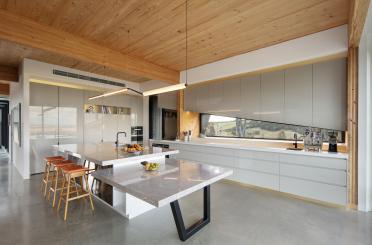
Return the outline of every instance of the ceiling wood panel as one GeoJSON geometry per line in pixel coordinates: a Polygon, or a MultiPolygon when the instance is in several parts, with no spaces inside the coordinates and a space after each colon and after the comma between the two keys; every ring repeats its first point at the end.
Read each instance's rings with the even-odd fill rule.
{"type": "Polygon", "coordinates": [[[358,47],[362,35],[363,29],[367,15],[370,3],[370,0],[352,0],[351,3],[350,9],[349,24],[349,46],[352,47],[358,47]]]}
{"type": "MultiPolygon", "coordinates": [[[[0,7],[10,12],[21,15],[57,29],[77,35],[98,43],[104,46],[148,61],[177,71],[185,69],[185,0],[53,0],[0,0],[0,7]]],[[[254,50],[342,25],[348,23],[349,9],[349,0],[201,0],[188,0],[188,58],[189,67],[193,67],[254,50]]]]}
{"type": "Polygon", "coordinates": [[[0,81],[13,82],[18,82],[18,71],[17,67],[9,66],[0,65],[0,81]]]}
{"type": "Polygon", "coordinates": [[[156,80],[172,83],[177,83],[179,80],[179,72],[144,60],[130,55],[126,55],[106,47],[101,46],[96,43],[71,34],[67,32],[58,30],[48,26],[40,24],[34,21],[0,10],[0,39],[13,42],[62,55],[84,61],[89,62],[108,67],[112,69],[156,80]]]}
{"type": "Polygon", "coordinates": [[[135,76],[126,73],[113,70],[106,67],[86,62],[52,53],[37,49],[24,46],[9,42],[4,41],[0,41],[0,64],[13,67],[17,67],[21,62],[23,58],[28,58],[44,62],[67,67],[73,68],[84,71],[113,77],[129,81],[137,82],[141,82],[148,81],[148,79],[143,77],[135,76]]]}

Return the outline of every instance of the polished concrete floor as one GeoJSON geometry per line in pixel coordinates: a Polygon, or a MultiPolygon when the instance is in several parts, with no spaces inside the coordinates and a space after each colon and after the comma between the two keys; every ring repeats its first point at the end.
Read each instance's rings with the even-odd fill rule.
{"type": "MultiPolygon", "coordinates": [[[[153,210],[129,221],[99,202],[95,201],[96,210],[93,214],[90,210],[88,202],[78,201],[71,206],[67,223],[62,220],[62,212],[57,213],[39,192],[40,184],[40,176],[34,176],[29,180],[23,181],[18,173],[4,157],[0,160],[0,245],[15,244],[67,244],[71,245],[78,244],[122,244],[135,245],[156,244],[160,245],[175,244],[232,244],[264,244],[287,245],[292,244],[301,245],[310,244],[314,245],[329,244],[345,245],[372,244],[372,214],[321,206],[270,192],[255,190],[228,183],[217,183],[211,187],[211,202],[212,219],[210,224],[186,242],[181,242],[178,238],[170,207],[168,206],[153,210]]],[[[196,193],[180,201],[184,217],[189,223],[201,217],[202,193],[196,193]]]]}

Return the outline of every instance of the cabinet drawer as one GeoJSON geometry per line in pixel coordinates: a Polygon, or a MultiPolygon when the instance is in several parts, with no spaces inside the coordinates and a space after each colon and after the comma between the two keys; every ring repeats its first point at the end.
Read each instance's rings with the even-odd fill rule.
{"type": "Polygon", "coordinates": [[[331,203],[342,205],[346,205],[347,201],[347,191],[346,187],[343,187],[315,182],[286,177],[280,177],[280,191],[296,195],[314,199],[331,203]]]}
{"type": "Polygon", "coordinates": [[[280,162],[283,163],[287,163],[317,167],[335,169],[343,170],[347,171],[347,160],[345,159],[339,159],[324,157],[305,156],[301,156],[286,154],[281,154],[280,157],[280,162]]]}
{"type": "Polygon", "coordinates": [[[270,174],[262,173],[251,171],[239,169],[236,169],[234,172],[236,173],[235,178],[235,180],[244,183],[257,186],[266,188],[274,190],[279,190],[279,176],[270,174]]]}
{"type": "Polygon", "coordinates": [[[237,156],[240,158],[245,158],[261,160],[277,162],[279,161],[279,154],[275,153],[258,151],[246,150],[237,150],[237,156]]]}
{"type": "Polygon", "coordinates": [[[307,180],[320,182],[342,186],[346,187],[347,176],[346,171],[320,168],[304,166],[290,164],[286,164],[280,163],[280,176],[294,177],[307,180]]]}
{"type": "Polygon", "coordinates": [[[278,162],[266,161],[253,159],[245,158],[238,158],[237,163],[237,167],[241,169],[252,170],[267,173],[278,175],[279,173],[279,164],[278,162]]]}

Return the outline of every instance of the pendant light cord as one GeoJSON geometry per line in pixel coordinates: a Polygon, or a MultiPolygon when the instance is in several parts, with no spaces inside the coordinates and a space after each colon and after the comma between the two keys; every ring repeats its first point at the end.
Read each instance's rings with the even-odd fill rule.
{"type": "Polygon", "coordinates": [[[185,84],[187,87],[188,79],[188,0],[185,0],[185,35],[186,37],[185,42],[186,48],[185,46],[186,57],[185,61],[186,65],[185,80],[185,84]]]}

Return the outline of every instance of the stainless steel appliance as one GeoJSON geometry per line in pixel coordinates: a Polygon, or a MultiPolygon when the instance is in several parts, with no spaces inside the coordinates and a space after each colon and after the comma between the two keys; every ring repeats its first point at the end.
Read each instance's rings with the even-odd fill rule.
{"type": "Polygon", "coordinates": [[[143,145],[143,127],[141,126],[135,126],[131,127],[131,143],[134,144],[138,144],[143,145]]]}
{"type": "Polygon", "coordinates": [[[336,132],[332,132],[328,134],[329,138],[329,144],[328,151],[331,152],[337,152],[337,137],[335,133],[336,132]]]}

